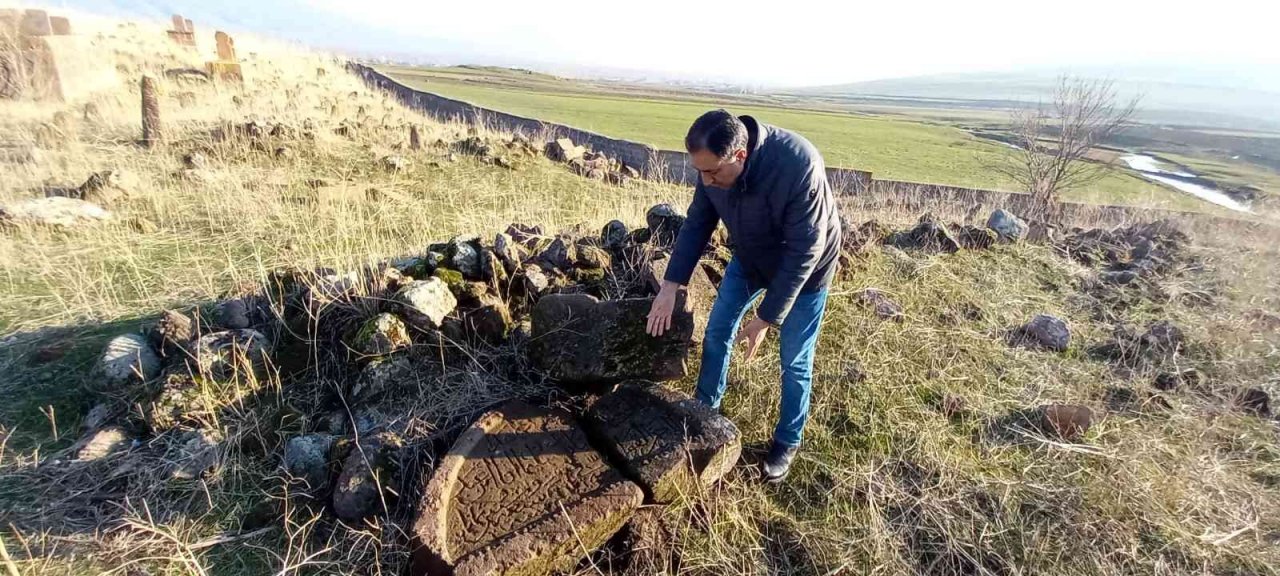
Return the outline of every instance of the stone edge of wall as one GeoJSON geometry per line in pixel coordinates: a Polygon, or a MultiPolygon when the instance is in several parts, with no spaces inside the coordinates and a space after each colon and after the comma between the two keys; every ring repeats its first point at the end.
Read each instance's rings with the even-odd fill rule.
{"type": "MultiPolygon", "coordinates": [[[[390,94],[407,107],[420,111],[442,122],[460,122],[533,138],[569,137],[576,143],[618,159],[636,170],[646,179],[694,186],[699,176],[689,163],[687,152],[662,150],[649,145],[610,137],[573,127],[510,114],[411,88],[364,64],[349,61],[346,68],[373,88],[390,94]]],[[[871,172],[845,168],[827,167],[827,175],[833,189],[846,205],[855,209],[890,206],[908,211],[993,209],[1003,208],[1022,214],[1030,206],[1030,196],[1023,193],[945,185],[876,179],[871,172]]],[[[1251,220],[1186,211],[1119,205],[1103,205],[1064,201],[1062,209],[1067,221],[1114,225],[1171,217],[1198,221],[1203,224],[1262,225],[1268,224],[1251,220]]]]}

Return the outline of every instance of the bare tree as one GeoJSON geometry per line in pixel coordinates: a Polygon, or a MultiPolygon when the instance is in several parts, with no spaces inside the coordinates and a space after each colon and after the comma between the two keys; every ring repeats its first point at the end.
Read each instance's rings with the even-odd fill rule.
{"type": "Polygon", "coordinates": [[[1106,175],[1114,161],[1090,156],[1090,152],[1098,145],[1121,132],[1134,116],[1140,101],[1140,96],[1121,103],[1112,81],[1069,77],[1063,76],[1059,81],[1050,104],[1015,111],[1011,114],[1013,142],[1018,148],[1017,152],[1005,155],[993,165],[992,169],[1011,178],[1032,195],[1032,213],[1025,216],[1053,225],[1057,225],[1059,194],[1065,190],[1091,184],[1106,175]]]}

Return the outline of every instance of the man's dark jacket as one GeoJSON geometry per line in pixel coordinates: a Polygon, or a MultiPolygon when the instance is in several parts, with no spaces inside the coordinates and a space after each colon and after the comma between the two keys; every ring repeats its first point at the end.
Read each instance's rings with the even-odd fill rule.
{"type": "Polygon", "coordinates": [[[751,290],[765,289],[767,294],[757,310],[757,317],[775,325],[781,325],[799,294],[817,291],[829,286],[837,268],[841,236],[839,215],[821,155],[812,144],[798,134],[758,122],[750,116],[741,116],[749,131],[748,155],[743,173],[730,190],[698,184],[684,224],[679,233],[664,279],[686,286],[718,222],[723,221],[730,235],[734,258],[746,273],[751,290]]]}

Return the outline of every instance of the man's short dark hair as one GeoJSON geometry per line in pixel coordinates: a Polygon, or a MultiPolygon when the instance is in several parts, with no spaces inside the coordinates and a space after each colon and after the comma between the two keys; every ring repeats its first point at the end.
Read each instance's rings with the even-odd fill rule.
{"type": "Polygon", "coordinates": [[[688,152],[692,153],[701,150],[707,150],[722,159],[728,158],[733,151],[740,148],[746,148],[748,141],[748,132],[744,123],[737,117],[722,109],[707,112],[698,118],[691,126],[686,136],[685,142],[688,152]]]}

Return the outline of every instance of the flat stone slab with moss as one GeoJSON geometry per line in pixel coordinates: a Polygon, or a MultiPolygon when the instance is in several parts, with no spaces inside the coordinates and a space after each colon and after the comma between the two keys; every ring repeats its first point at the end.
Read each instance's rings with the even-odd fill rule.
{"type": "Polygon", "coordinates": [[[613,392],[589,400],[586,419],[591,431],[615,452],[616,460],[626,467],[628,476],[638,480],[648,495],[657,503],[671,502],[682,490],[712,485],[726,474],[738,461],[741,451],[739,431],[731,421],[688,395],[661,385],[642,381],[621,383],[613,392]]]}
{"type": "Polygon", "coordinates": [[[684,295],[677,302],[670,329],[659,338],[646,334],[646,320],[653,299],[645,298],[601,301],[592,296],[583,294],[555,294],[542,297],[533,309],[530,354],[534,362],[561,383],[597,387],[632,379],[663,381],[679,379],[688,373],[687,361],[694,330],[693,313],[685,311],[684,295]]]}
{"type": "Polygon", "coordinates": [[[453,574],[457,576],[513,574],[545,574],[572,569],[582,558],[599,547],[623,525],[643,502],[643,490],[612,468],[588,442],[587,436],[567,412],[534,407],[514,400],[484,415],[462,434],[435,471],[420,504],[414,528],[414,551],[410,575],[453,574]]]}

